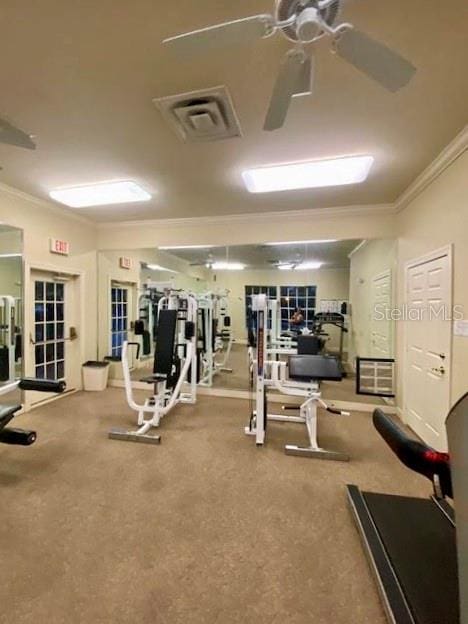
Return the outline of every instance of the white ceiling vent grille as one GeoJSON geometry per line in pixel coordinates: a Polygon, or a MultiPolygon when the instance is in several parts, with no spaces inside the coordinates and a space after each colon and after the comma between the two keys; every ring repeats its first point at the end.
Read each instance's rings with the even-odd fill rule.
{"type": "Polygon", "coordinates": [[[166,121],[171,125],[181,139],[186,142],[202,142],[219,140],[242,136],[238,118],[235,112],[230,95],[226,87],[221,86],[210,89],[154,99],[153,102],[161,112],[166,121]]]}

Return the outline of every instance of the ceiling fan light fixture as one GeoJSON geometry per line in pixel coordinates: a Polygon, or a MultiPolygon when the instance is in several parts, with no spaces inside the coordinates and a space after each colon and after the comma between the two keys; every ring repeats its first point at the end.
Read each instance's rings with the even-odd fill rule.
{"type": "Polygon", "coordinates": [[[326,187],[331,187],[361,183],[367,179],[374,160],[372,156],[355,156],[269,166],[246,170],[242,174],[247,190],[252,193],[277,192],[282,191],[326,187]]]}

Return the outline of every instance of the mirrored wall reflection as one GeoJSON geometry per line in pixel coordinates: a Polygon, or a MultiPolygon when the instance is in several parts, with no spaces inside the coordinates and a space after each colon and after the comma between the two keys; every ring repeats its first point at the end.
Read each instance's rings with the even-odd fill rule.
{"type": "Polygon", "coordinates": [[[22,255],[23,251],[22,230],[1,224],[0,229],[0,386],[9,384],[22,375],[23,325],[23,264],[22,255]]]}
{"type": "Polygon", "coordinates": [[[356,358],[393,359],[395,331],[390,316],[382,313],[393,305],[396,249],[394,240],[332,240],[223,247],[179,247],[100,252],[99,257],[99,291],[100,319],[99,356],[112,358],[111,376],[121,377],[120,358],[123,342],[130,339],[140,344],[140,357],[132,356],[132,378],[137,380],[152,372],[155,345],[158,302],[168,288],[181,289],[196,294],[199,301],[198,338],[203,385],[226,390],[248,390],[247,339],[249,330],[256,330],[252,302],[255,295],[264,293],[269,301],[268,334],[272,346],[302,333],[318,335],[322,353],[339,357],[347,376],[340,384],[323,382],[324,398],[372,403],[384,402],[372,392],[355,395],[356,358]]]}

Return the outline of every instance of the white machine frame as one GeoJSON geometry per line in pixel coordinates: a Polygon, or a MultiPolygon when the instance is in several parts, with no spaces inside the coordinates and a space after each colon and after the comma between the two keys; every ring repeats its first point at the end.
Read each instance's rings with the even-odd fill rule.
{"type": "Polygon", "coordinates": [[[128,431],[120,429],[113,429],[109,434],[109,438],[119,440],[156,444],[160,443],[160,436],[148,434],[151,429],[159,427],[161,421],[178,403],[195,404],[197,393],[196,323],[197,319],[197,302],[195,297],[185,292],[172,290],[168,292],[158,303],[158,314],[163,309],[186,311],[186,317],[179,320],[175,339],[178,346],[178,355],[183,363],[177,383],[173,389],[167,388],[167,379],[154,378],[155,392],[146,398],[143,404],[138,403],[134,398],[129,359],[129,348],[133,343],[139,350],[139,343],[124,342],[122,352],[122,365],[126,397],[129,407],[137,412],[137,421],[138,429],[134,431],[128,431]],[[185,322],[193,323],[194,331],[192,337],[187,341],[185,337],[185,322]],[[189,390],[184,392],[182,390],[188,379],[190,373],[189,390]]]}
{"type": "Polygon", "coordinates": [[[218,319],[219,332],[227,331],[224,325],[224,319],[227,315],[228,303],[228,292],[224,291],[221,293],[216,293],[212,292],[204,293],[198,296],[198,308],[205,310],[205,324],[204,328],[206,348],[202,355],[201,368],[201,378],[198,385],[208,387],[212,387],[214,376],[222,372],[232,372],[232,369],[226,366],[230,356],[234,340],[232,329],[228,328],[229,333],[226,348],[222,336],[216,336],[214,341],[215,347],[213,350],[213,319],[218,319]],[[217,360],[217,356],[223,353],[222,360],[217,360]]]}
{"type": "MultiPolygon", "coordinates": [[[[329,407],[322,399],[318,381],[302,382],[287,379],[287,363],[283,361],[272,361],[265,359],[268,352],[268,303],[266,295],[255,295],[252,299],[252,310],[257,313],[257,333],[256,356],[252,362],[255,381],[255,400],[256,408],[251,416],[250,423],[244,430],[245,434],[255,437],[257,446],[261,446],[265,443],[266,435],[267,421],[274,421],[305,424],[309,439],[309,445],[305,447],[286,444],[285,449],[285,454],[323,459],[343,461],[349,461],[349,456],[343,452],[324,449],[318,443],[318,407],[322,407],[332,414],[349,415],[347,412],[329,407]],[[281,414],[271,414],[266,411],[266,393],[268,388],[273,388],[288,396],[305,397],[304,402],[298,407],[300,416],[289,416],[281,414]]],[[[296,405],[291,408],[296,410],[296,405]]]]}

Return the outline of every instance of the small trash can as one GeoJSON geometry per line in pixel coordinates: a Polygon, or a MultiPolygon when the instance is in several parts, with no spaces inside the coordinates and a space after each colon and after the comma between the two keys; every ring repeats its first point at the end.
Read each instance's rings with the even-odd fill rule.
{"type": "Polygon", "coordinates": [[[83,385],[85,391],[102,391],[106,389],[108,380],[109,366],[109,361],[88,361],[83,364],[82,371],[83,369],[83,385]]]}

